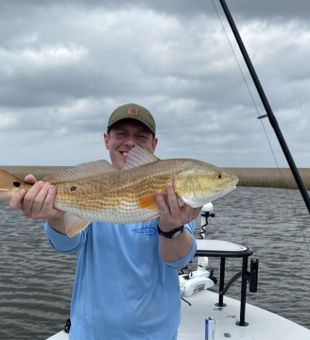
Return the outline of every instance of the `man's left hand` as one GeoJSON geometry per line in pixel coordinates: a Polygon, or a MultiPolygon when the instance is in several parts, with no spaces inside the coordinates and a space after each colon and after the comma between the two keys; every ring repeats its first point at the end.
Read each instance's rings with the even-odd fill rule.
{"type": "Polygon", "coordinates": [[[165,232],[168,232],[185,224],[197,218],[200,213],[201,208],[193,208],[178,199],[173,184],[169,183],[166,190],[166,193],[158,192],[156,195],[156,199],[158,207],[159,207],[160,215],[158,219],[158,225],[161,230],[165,232]]]}

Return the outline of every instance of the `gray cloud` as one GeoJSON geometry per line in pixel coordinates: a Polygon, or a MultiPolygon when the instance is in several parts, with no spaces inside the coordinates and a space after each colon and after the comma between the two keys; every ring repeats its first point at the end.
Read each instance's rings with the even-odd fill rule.
{"type": "MultiPolygon", "coordinates": [[[[151,0],[66,0],[45,0],[41,1],[33,0],[15,0],[12,2],[1,0],[0,2],[3,14],[24,13],[31,12],[35,8],[44,11],[48,11],[50,7],[54,7],[58,6],[66,10],[80,7],[88,9],[102,9],[112,10],[138,8],[142,10],[149,9],[170,15],[179,15],[186,18],[199,15],[215,15],[214,10],[214,6],[221,10],[220,4],[218,0],[197,0],[193,1],[183,0],[159,0],[155,1],[151,0]]],[[[272,17],[286,19],[299,18],[308,19],[310,10],[310,3],[306,0],[297,0],[293,1],[289,0],[274,1],[264,0],[257,1],[253,0],[226,0],[233,14],[249,20],[256,18],[264,19],[272,17]]]]}
{"type": "MultiPolygon", "coordinates": [[[[199,1],[117,1],[16,1],[2,3],[0,26],[0,63],[0,164],[72,164],[104,155],[101,137],[109,113],[118,105],[133,101],[149,107],[156,115],[160,140],[158,151],[162,157],[191,156],[226,166],[267,166],[272,162],[266,142],[256,113],[221,26],[215,15],[210,2],[199,1]]],[[[299,160],[308,165],[306,148],[310,126],[308,93],[310,85],[309,58],[309,25],[302,14],[308,2],[300,2],[299,11],[291,11],[290,1],[283,1],[281,10],[277,10],[278,2],[271,2],[268,10],[264,7],[268,1],[236,1],[229,1],[240,22],[240,30],[275,111],[299,160]]],[[[234,42],[231,40],[260,112],[263,110],[234,42]]]]}

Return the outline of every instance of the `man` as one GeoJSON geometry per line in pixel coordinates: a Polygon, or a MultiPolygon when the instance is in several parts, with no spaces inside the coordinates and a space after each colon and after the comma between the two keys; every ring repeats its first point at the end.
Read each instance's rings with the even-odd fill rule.
{"type": "MultiPolygon", "coordinates": [[[[196,252],[196,243],[193,236],[194,226],[192,222],[198,215],[201,209],[195,209],[179,202],[171,182],[164,193],[157,193],[156,198],[160,213],[158,218],[144,223],[128,224],[114,224],[95,221],[72,239],[65,235],[64,224],[64,214],[53,207],[56,192],[56,188],[49,183],[37,182],[32,175],[25,178],[35,184],[28,192],[20,191],[11,200],[11,207],[23,210],[26,216],[37,219],[46,219],[45,231],[51,246],[59,252],[68,253],[77,252],[77,268],[70,313],[71,321],[70,339],[75,340],[147,340],[172,340],[177,338],[177,330],[180,319],[180,296],[178,278],[178,269],[186,265],[196,252]]],[[[154,153],[157,143],[155,122],[151,113],[145,108],[136,104],[127,104],[117,108],[110,117],[104,139],[105,147],[109,151],[112,164],[120,170],[126,162],[128,152],[137,145],[154,153]]]]}

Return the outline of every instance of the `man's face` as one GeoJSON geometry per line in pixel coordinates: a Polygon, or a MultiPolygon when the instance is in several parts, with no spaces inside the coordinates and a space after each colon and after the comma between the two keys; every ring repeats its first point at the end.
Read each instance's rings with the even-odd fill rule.
{"type": "Polygon", "coordinates": [[[111,160],[113,165],[118,168],[122,168],[126,161],[128,153],[128,151],[136,145],[138,145],[142,148],[154,152],[156,148],[157,143],[157,139],[153,135],[147,128],[140,124],[133,121],[127,121],[116,124],[107,135],[107,133],[104,134],[104,138],[106,149],[109,150],[111,160]]]}

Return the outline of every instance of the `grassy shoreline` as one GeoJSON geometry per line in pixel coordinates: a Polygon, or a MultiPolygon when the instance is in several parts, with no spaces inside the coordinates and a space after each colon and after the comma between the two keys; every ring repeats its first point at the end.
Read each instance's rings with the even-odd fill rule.
{"type": "MultiPolygon", "coordinates": [[[[224,168],[239,177],[239,186],[267,187],[296,189],[297,187],[289,168],[285,168],[224,168]]],[[[66,167],[62,166],[0,166],[0,168],[16,175],[22,178],[27,174],[34,174],[38,179],[42,179],[44,177],[66,167]]],[[[310,190],[310,168],[301,168],[299,170],[307,189],[310,190]]]]}
{"type": "MultiPolygon", "coordinates": [[[[290,169],[288,168],[225,168],[229,171],[238,176],[239,180],[239,185],[242,186],[265,187],[282,188],[297,189],[296,183],[290,169]]],[[[302,178],[307,189],[310,190],[310,168],[300,168],[299,171],[302,178]]]]}

